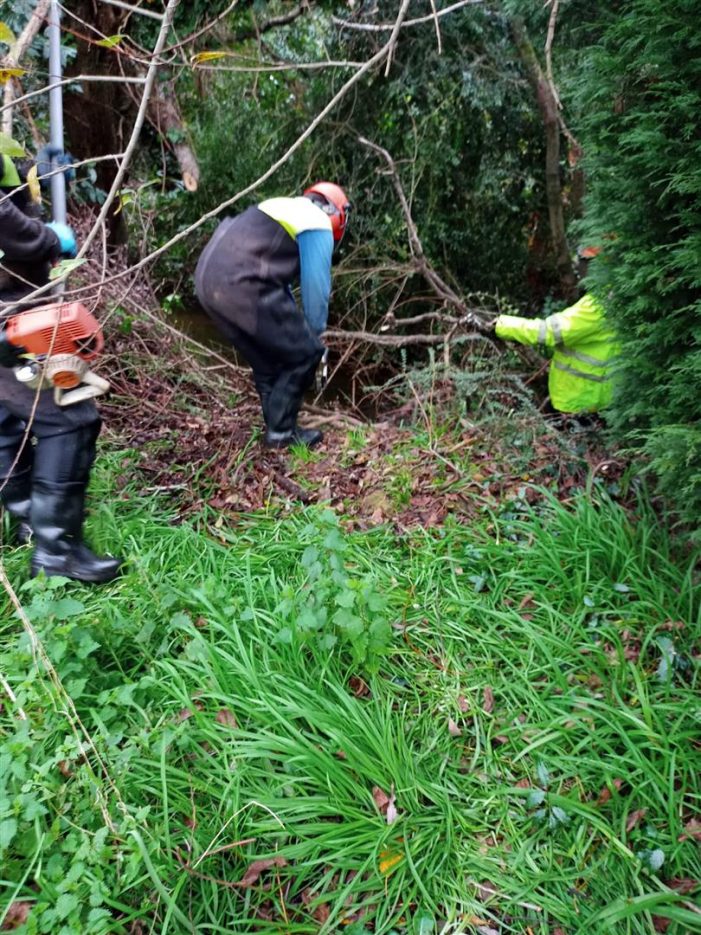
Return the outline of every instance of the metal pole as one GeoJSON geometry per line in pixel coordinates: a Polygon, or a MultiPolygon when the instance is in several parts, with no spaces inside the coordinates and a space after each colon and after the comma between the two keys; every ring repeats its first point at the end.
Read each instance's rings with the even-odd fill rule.
{"type": "MultiPolygon", "coordinates": [[[[63,155],[64,149],[63,107],[61,79],[62,81],[60,13],[58,0],[51,0],[48,31],[49,41],[49,81],[50,143],[52,152],[51,163],[52,170],[59,168],[58,156],[63,155]]],[[[66,224],[67,218],[65,174],[57,171],[51,178],[52,217],[54,221],[66,224]]]]}

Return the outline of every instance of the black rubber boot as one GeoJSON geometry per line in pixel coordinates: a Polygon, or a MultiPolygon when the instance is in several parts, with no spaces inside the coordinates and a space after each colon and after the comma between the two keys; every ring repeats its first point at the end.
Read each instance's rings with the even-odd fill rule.
{"type": "Polygon", "coordinates": [[[51,490],[35,485],[32,492],[31,509],[31,523],[34,534],[35,547],[31,562],[31,573],[33,578],[43,571],[47,577],[62,576],[88,583],[104,583],[112,580],[120,573],[121,559],[108,557],[100,558],[86,546],[81,539],[84,514],[85,487],[81,484],[66,484],[51,490]]]}
{"type": "Polygon", "coordinates": [[[323,439],[323,433],[317,429],[307,429],[296,426],[293,430],[285,432],[278,432],[267,430],[264,439],[264,445],[269,448],[273,448],[277,449],[284,448],[299,444],[304,445],[309,448],[315,447],[321,443],[323,439]]]}
{"type": "Polygon", "coordinates": [[[31,529],[29,522],[33,450],[29,442],[18,439],[16,444],[0,447],[0,502],[12,519],[12,540],[14,544],[26,544],[31,538],[31,529]]]}
{"type": "Polygon", "coordinates": [[[31,469],[26,469],[20,472],[14,471],[12,475],[6,479],[0,478],[0,501],[7,512],[13,518],[12,540],[14,544],[21,545],[27,544],[33,535],[29,521],[30,511],[31,479],[31,469]]]}
{"type": "Polygon", "coordinates": [[[95,453],[96,441],[100,426],[98,422],[55,436],[43,437],[37,440],[31,497],[30,522],[34,535],[35,548],[31,562],[31,573],[33,577],[43,571],[47,576],[61,576],[89,583],[104,583],[112,580],[120,573],[121,559],[109,557],[101,558],[91,551],[82,541],[86,489],[95,453]]]}

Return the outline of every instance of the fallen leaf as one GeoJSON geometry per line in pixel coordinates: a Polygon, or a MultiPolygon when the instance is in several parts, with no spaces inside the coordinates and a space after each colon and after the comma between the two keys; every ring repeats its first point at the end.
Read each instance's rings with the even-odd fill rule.
{"type": "Polygon", "coordinates": [[[646,808],[642,808],[632,812],[629,816],[626,825],[626,832],[630,832],[640,821],[647,813],[648,809],[646,808]]]}
{"type": "Polygon", "coordinates": [[[57,762],[57,767],[62,775],[66,778],[71,778],[73,775],[73,771],[71,767],[70,761],[64,759],[57,762]]]}
{"type": "Polygon", "coordinates": [[[234,714],[229,709],[223,708],[217,712],[215,719],[217,723],[232,729],[237,729],[238,725],[234,714]]]}
{"type": "Polygon", "coordinates": [[[462,730],[452,718],[448,718],[448,730],[451,736],[458,737],[462,735],[462,730]]]}
{"type": "Polygon", "coordinates": [[[248,867],[244,875],[239,883],[240,886],[247,887],[254,885],[264,871],[273,867],[282,867],[287,865],[287,860],[281,856],[277,856],[272,858],[265,858],[253,861],[248,867]]]}
{"type": "Polygon", "coordinates": [[[390,797],[378,786],[374,786],[372,792],[373,799],[377,807],[381,814],[386,814],[386,812],[390,802],[390,797]]]}
{"type": "Polygon", "coordinates": [[[360,698],[367,697],[371,694],[370,689],[366,682],[360,677],[355,675],[350,677],[349,682],[349,686],[355,697],[360,698]]]}
{"type": "Polygon", "coordinates": [[[655,915],[653,915],[652,918],[654,930],[657,933],[665,933],[669,928],[671,924],[671,919],[655,915]]]}
{"type": "Polygon", "coordinates": [[[692,819],[685,824],[683,833],[678,837],[678,841],[681,842],[690,838],[701,840],[701,822],[696,819],[692,819]]]}
{"type": "MultiPolygon", "coordinates": [[[[602,789],[597,800],[596,805],[601,806],[607,803],[612,798],[612,793],[609,787],[605,785],[602,789]]],[[[622,779],[617,778],[612,781],[616,791],[620,790],[623,783],[622,779]]]]}
{"type": "Polygon", "coordinates": [[[518,606],[519,611],[525,609],[523,608],[534,606],[534,595],[531,593],[529,593],[523,597],[518,606]]]}
{"type": "MultiPolygon", "coordinates": [[[[312,913],[313,918],[322,925],[327,921],[330,915],[330,907],[325,903],[321,903],[312,913]]],[[[308,907],[310,906],[314,898],[310,888],[305,888],[301,895],[304,905],[308,907]]]]}
{"type": "Polygon", "coordinates": [[[380,859],[378,863],[378,867],[381,874],[386,875],[396,866],[402,861],[404,856],[402,852],[393,852],[389,850],[384,850],[380,852],[380,859]]]}
{"type": "Polygon", "coordinates": [[[498,895],[498,891],[491,881],[484,881],[480,883],[476,882],[474,884],[477,896],[482,903],[486,903],[493,899],[498,895]]]}
{"type": "Polygon", "coordinates": [[[32,907],[32,903],[23,901],[16,901],[11,903],[6,913],[2,926],[2,930],[12,930],[20,927],[26,923],[28,919],[29,913],[32,907]]]}
{"type": "MultiPolygon", "coordinates": [[[[194,710],[191,708],[182,708],[176,716],[176,721],[181,722],[188,719],[194,715],[194,710]]],[[[199,711],[202,711],[204,706],[201,702],[195,700],[193,703],[193,708],[199,711]]]]}
{"type": "Polygon", "coordinates": [[[527,778],[523,778],[516,783],[516,788],[527,789],[531,788],[530,780],[527,778]]]}
{"type": "Polygon", "coordinates": [[[701,881],[689,878],[673,878],[673,879],[666,881],[666,885],[671,889],[683,895],[693,892],[701,886],[701,881]]]}
{"type": "Polygon", "coordinates": [[[458,697],[457,703],[459,710],[463,713],[467,713],[470,709],[469,703],[465,697],[462,695],[458,697]]]}
{"type": "Polygon", "coordinates": [[[494,705],[494,697],[492,688],[490,686],[486,686],[483,691],[483,709],[485,713],[489,714],[493,711],[494,705]]]}

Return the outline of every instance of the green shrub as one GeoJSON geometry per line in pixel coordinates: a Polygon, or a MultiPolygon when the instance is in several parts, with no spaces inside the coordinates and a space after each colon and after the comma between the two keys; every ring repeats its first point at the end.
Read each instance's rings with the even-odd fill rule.
{"type": "Polygon", "coordinates": [[[697,5],[689,0],[634,0],[625,14],[606,27],[601,43],[591,50],[581,88],[584,117],[582,131],[587,156],[588,188],[586,229],[593,238],[607,237],[605,258],[592,265],[590,281],[605,303],[622,341],[617,391],[611,413],[614,430],[644,448],[661,488],[683,520],[695,525],[701,512],[701,453],[699,421],[701,414],[701,134],[698,117],[701,107],[701,63],[697,5]]]}

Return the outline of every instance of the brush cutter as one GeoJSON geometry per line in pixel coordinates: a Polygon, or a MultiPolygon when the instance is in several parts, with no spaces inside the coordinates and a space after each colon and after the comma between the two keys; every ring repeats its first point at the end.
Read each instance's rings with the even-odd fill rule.
{"type": "Polygon", "coordinates": [[[89,370],[89,363],[99,355],[105,343],[100,324],[83,304],[73,302],[48,305],[20,313],[9,318],[5,326],[5,337],[8,343],[19,349],[26,362],[15,368],[16,379],[33,389],[47,389],[53,387],[55,403],[62,407],[105,394],[109,389],[109,383],[89,370]]]}

